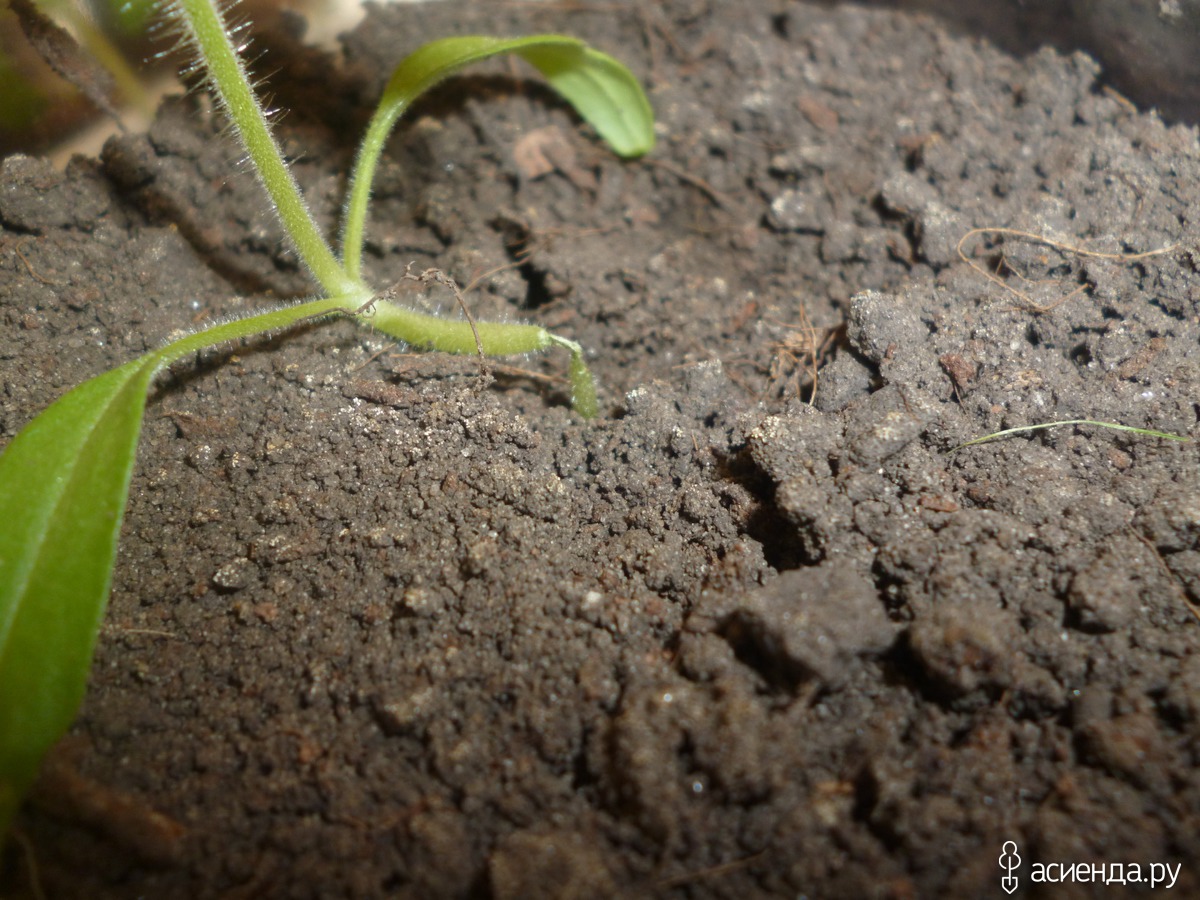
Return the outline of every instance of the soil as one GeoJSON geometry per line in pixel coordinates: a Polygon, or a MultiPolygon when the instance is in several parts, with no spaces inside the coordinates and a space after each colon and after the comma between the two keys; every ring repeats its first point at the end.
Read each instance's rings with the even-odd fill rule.
{"type": "MultiPolygon", "coordinates": [[[[50,760],[4,858],[7,894],[31,897],[30,858],[49,897],[999,897],[1003,844],[1018,843],[1020,896],[1111,896],[1118,886],[1031,883],[1035,864],[1182,864],[1175,890],[1200,896],[1200,453],[1195,445],[1083,425],[1058,427],[955,450],[987,432],[1065,419],[1092,419],[1195,436],[1200,415],[1200,278],[1196,249],[1200,152],[1194,127],[1166,126],[1105,88],[1090,57],[1045,50],[1017,59],[923,17],[845,6],[675,0],[626,6],[455,4],[373,9],[338,61],[296,50],[269,56],[285,147],[320,218],[333,230],[355,138],[392,63],[426,39],[451,33],[569,31],[622,58],[645,80],[660,121],[660,145],[646,161],[619,162],[527,71],[505,63],[444,85],[400,129],[381,172],[365,263],[375,284],[395,282],[407,264],[441,267],[466,284],[475,316],[537,321],[584,344],[603,387],[601,417],[585,423],[568,411],[563,357],[510,361],[484,375],[477,360],[407,353],[349,322],[325,324],[194,359],[162,380],[148,409],[109,611],[80,719],[50,760]],[[515,150],[535,129],[561,143],[555,171],[537,176],[515,150]]],[[[24,156],[2,163],[0,430],[8,438],[62,391],[196,323],[311,289],[204,96],[169,101],[149,134],[114,138],[100,160],[76,159],[64,173],[24,156]]]]}

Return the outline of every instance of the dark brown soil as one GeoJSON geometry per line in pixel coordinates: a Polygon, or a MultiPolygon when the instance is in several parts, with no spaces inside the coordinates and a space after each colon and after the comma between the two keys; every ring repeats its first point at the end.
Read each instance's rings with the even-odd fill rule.
{"type": "MultiPolygon", "coordinates": [[[[1118,887],[1031,884],[1034,865],[1089,863],[1183,864],[1174,892],[1200,896],[1200,626],[1200,456],[1197,447],[1092,427],[1063,427],[951,452],[960,442],[1003,428],[1081,417],[1195,435],[1200,408],[1200,279],[1196,249],[1200,153],[1194,128],[1165,126],[1099,86],[1091,59],[1043,51],[1022,60],[947,33],[933,20],[851,7],[678,1],[601,8],[451,3],[375,10],[348,42],[345,64],[297,55],[273,78],[300,181],[332,229],[355,139],[389,65],[427,38],[458,32],[570,31],[621,57],[647,82],[662,128],[651,159],[621,164],[523,70],[503,65],[445,86],[402,129],[382,170],[366,265],[381,285],[415,261],[482,284],[468,296],[477,317],[536,320],[584,343],[603,385],[601,419],[585,424],[566,409],[563,357],[520,361],[486,381],[475,360],[407,354],[348,322],[318,326],[176,367],[149,407],[108,617],[84,710],[18,822],[50,897],[1000,897],[1002,845],[1019,844],[1021,895],[1112,896],[1118,887]],[[523,135],[550,126],[566,137],[575,165],[530,179],[513,157],[523,135]],[[1078,254],[1014,235],[980,234],[963,247],[992,280],[960,260],[956,247],[972,228],[1015,228],[1101,254],[1172,250],[1132,262],[1078,254]],[[821,362],[813,403],[808,350],[821,362]]],[[[8,158],[0,181],[1,431],[9,437],[64,389],[198,322],[309,289],[207,102],[195,96],[167,104],[151,133],[112,141],[102,161],[76,160],[65,175],[27,157],[8,158]]],[[[27,859],[14,842],[4,860],[10,894],[29,896],[27,859]]]]}

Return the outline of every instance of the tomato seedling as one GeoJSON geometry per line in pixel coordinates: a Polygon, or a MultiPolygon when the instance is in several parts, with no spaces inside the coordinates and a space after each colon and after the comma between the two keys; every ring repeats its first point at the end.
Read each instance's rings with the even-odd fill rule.
{"type": "Polygon", "coordinates": [[[350,316],[412,346],[457,353],[522,354],[557,347],[569,350],[573,405],[584,417],[596,414],[596,392],[579,344],[534,325],[478,322],[427,315],[397,304],[390,289],[379,290],[363,281],[360,263],[372,181],[378,158],[395,123],[416,97],[465,66],[500,54],[515,54],[530,63],[622,157],[646,153],[654,146],[653,113],[639,83],[621,63],[569,36],[543,35],[506,39],[484,36],[447,38],[424,45],[402,61],[392,73],[359,150],[350,183],[339,256],[317,226],[271,132],[215,0],[176,0],[167,10],[197,54],[211,87],[237,132],[287,234],[321,290],[319,297],[208,327],[80,384],[46,409],[17,434],[0,457],[0,838],[5,832],[45,753],[69,726],[83,698],[91,657],[109,594],[117,546],[147,395],[155,376],[173,362],[205,348],[274,331],[317,317],[350,316]]]}

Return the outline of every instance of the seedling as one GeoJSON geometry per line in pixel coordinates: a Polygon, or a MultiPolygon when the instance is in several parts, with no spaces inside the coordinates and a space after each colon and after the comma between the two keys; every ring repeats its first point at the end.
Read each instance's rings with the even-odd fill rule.
{"type": "Polygon", "coordinates": [[[350,183],[339,257],[319,230],[276,144],[215,0],[176,0],[167,10],[196,52],[215,93],[238,134],[288,236],[321,289],[320,297],[216,325],[189,335],[77,386],[25,426],[0,457],[0,838],[4,834],[46,751],[67,730],[83,697],[89,665],[110,589],[115,555],[147,394],[156,375],[172,363],[201,349],[282,329],[317,317],[350,316],[412,346],[457,353],[524,354],[560,346],[569,351],[573,406],[584,417],[596,414],[596,391],[579,344],[534,325],[478,322],[427,315],[396,304],[393,290],[367,285],[361,274],[361,256],[372,180],[378,158],[396,122],[416,97],[466,65],[501,54],[515,54],[533,65],[620,156],[648,153],[654,142],[652,112],[639,83],[622,64],[575,39],[554,34],[508,39],[481,36],[451,38],[426,44],[402,61],[392,74],[360,148],[350,183]]]}

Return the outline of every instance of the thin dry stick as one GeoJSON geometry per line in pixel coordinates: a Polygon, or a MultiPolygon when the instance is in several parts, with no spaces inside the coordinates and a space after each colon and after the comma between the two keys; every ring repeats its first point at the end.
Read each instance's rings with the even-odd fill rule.
{"type": "Polygon", "coordinates": [[[1043,305],[1037,303],[1025,293],[1009,284],[999,276],[982,267],[967,256],[964,247],[971,239],[983,234],[1003,235],[1021,238],[1081,257],[1104,259],[1126,263],[1166,254],[1178,249],[1178,244],[1150,251],[1130,254],[1120,254],[1091,251],[1030,232],[1017,229],[998,227],[971,228],[958,242],[956,249],[960,259],[986,279],[1014,295],[1033,311],[1039,313],[1049,312],[1083,290],[1082,285],[1070,294],[1053,304],[1043,305]]]}
{"type": "Polygon", "coordinates": [[[594,234],[599,235],[615,230],[615,226],[573,229],[547,229],[522,241],[517,249],[511,251],[515,258],[511,261],[497,266],[475,277],[462,290],[464,295],[469,294],[490,278],[502,272],[517,268],[527,263],[538,249],[548,243],[547,239],[555,237],[583,237],[594,234]]]}
{"type": "Polygon", "coordinates": [[[385,346],[368,356],[365,361],[360,364],[349,369],[348,372],[358,372],[364,369],[380,357],[392,350],[392,346],[385,346]]]}
{"type": "Polygon", "coordinates": [[[525,369],[515,366],[501,364],[494,366],[494,373],[512,378],[520,378],[551,385],[562,385],[568,383],[567,379],[562,377],[525,369]]]}
{"type": "Polygon", "coordinates": [[[31,277],[43,284],[50,286],[55,286],[57,282],[50,280],[39,273],[34,267],[29,259],[23,251],[24,246],[29,242],[35,239],[31,236],[26,236],[17,240],[13,248],[16,255],[24,265],[31,277]]]}
{"type": "Polygon", "coordinates": [[[118,635],[122,636],[135,635],[158,637],[170,639],[179,639],[180,636],[172,632],[163,630],[129,627],[125,627],[115,624],[104,626],[103,632],[108,635],[118,635]]]}
{"type": "Polygon", "coordinates": [[[664,160],[647,158],[642,160],[643,164],[660,169],[676,177],[681,181],[694,187],[707,196],[714,205],[722,209],[728,209],[730,205],[729,197],[703,179],[688,172],[682,168],[664,160]]]}
{"type": "Polygon", "coordinates": [[[656,887],[663,889],[668,889],[682,886],[697,881],[714,879],[733,872],[750,865],[766,855],[767,851],[763,850],[751,855],[725,863],[715,865],[696,871],[662,879],[657,882],[656,887]]]}
{"type": "Polygon", "coordinates": [[[819,371],[822,361],[832,344],[836,329],[826,329],[823,336],[812,324],[805,308],[801,305],[798,324],[780,322],[774,319],[765,319],[787,331],[786,337],[772,346],[774,353],[768,374],[769,383],[763,394],[772,384],[784,379],[784,365],[790,364],[793,370],[792,378],[796,385],[797,397],[801,393],[800,376],[794,370],[806,367],[811,386],[808,405],[813,406],[819,382],[819,371]]]}
{"type": "Polygon", "coordinates": [[[958,445],[949,451],[953,453],[965,448],[986,443],[1015,434],[1038,431],[1063,426],[1084,425],[1137,434],[1184,443],[1191,443],[1192,439],[1184,435],[1163,432],[1115,423],[1086,419],[1073,419],[1041,423],[1005,429],[973,439],[958,445]]]}
{"type": "Polygon", "coordinates": [[[1178,583],[1177,576],[1171,570],[1164,560],[1153,542],[1130,526],[1129,530],[1132,535],[1147,547],[1151,554],[1157,562],[1161,571],[1172,586],[1177,597],[1189,610],[1194,617],[1200,622],[1200,609],[1191,600],[1182,586],[1178,583]]]}
{"type": "Polygon", "coordinates": [[[526,263],[533,252],[532,248],[523,248],[515,253],[517,258],[507,263],[502,264],[484,272],[477,276],[462,289],[464,294],[469,294],[483,283],[494,276],[506,271],[518,268],[526,263]]]}
{"type": "Polygon", "coordinates": [[[404,279],[418,282],[426,285],[439,284],[451,290],[472,331],[478,354],[485,369],[487,365],[487,358],[477,328],[475,320],[466,303],[461,289],[455,280],[442,270],[435,268],[426,269],[419,275],[412,275],[410,270],[412,266],[411,262],[405,271],[404,279]]]}
{"type": "MultiPolygon", "coordinates": [[[[1000,257],[993,273],[998,279],[1001,270],[1005,268],[1016,278],[1027,285],[1038,285],[1052,283],[1058,280],[1051,278],[1034,280],[1028,277],[1018,270],[1005,253],[1001,252],[1000,257]]],[[[1040,314],[1049,312],[1068,302],[1075,297],[1089,289],[1090,285],[1085,282],[1080,284],[1072,291],[1051,304],[1043,305],[1038,305],[1026,294],[1019,291],[1014,291],[1027,302],[1032,305],[1033,309],[1040,314]]]]}
{"type": "MultiPolygon", "coordinates": [[[[434,268],[427,269],[419,274],[412,274],[413,262],[406,265],[405,272],[401,279],[391,286],[375,294],[352,313],[356,316],[367,315],[379,300],[394,300],[397,295],[400,281],[412,281],[427,287],[433,284],[438,284],[451,289],[472,331],[478,354],[486,369],[486,356],[475,320],[465,302],[463,294],[456,281],[440,269],[434,268]]],[[[308,317],[309,319],[323,318],[326,314],[308,317]]]]}

